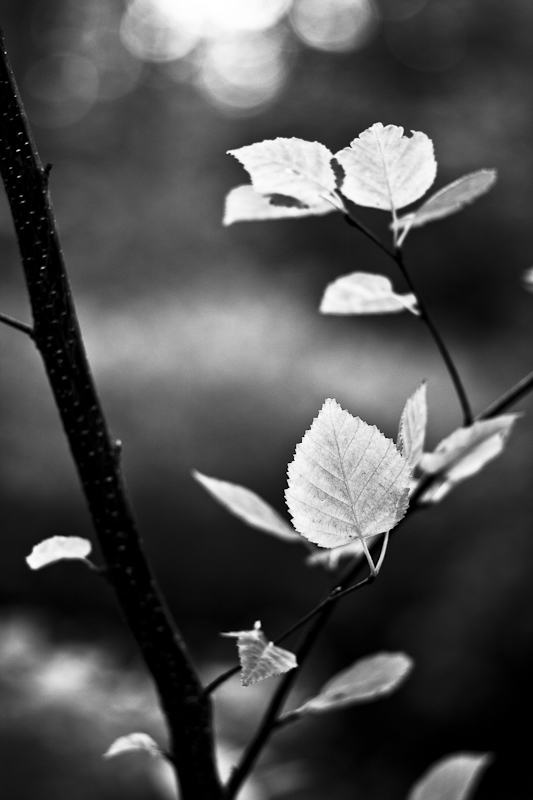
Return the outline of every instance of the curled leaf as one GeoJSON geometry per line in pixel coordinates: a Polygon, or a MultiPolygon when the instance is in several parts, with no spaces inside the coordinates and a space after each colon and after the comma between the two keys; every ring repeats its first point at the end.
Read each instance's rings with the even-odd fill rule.
{"type": "Polygon", "coordinates": [[[256,622],[252,630],[222,633],[223,636],[237,638],[237,644],[241,666],[241,684],[246,687],[265,679],[282,674],[296,667],[297,663],[295,655],[289,651],[275,645],[267,640],[261,628],[260,622],[256,622]]]}
{"type": "Polygon", "coordinates": [[[398,437],[398,441],[400,452],[408,461],[413,470],[422,458],[427,424],[427,393],[425,380],[407,401],[403,410],[400,421],[398,437]]]}
{"type": "Polygon", "coordinates": [[[465,206],[473,202],[479,197],[488,192],[497,179],[497,172],[493,169],[484,169],[463,176],[444,187],[429,198],[415,211],[398,218],[393,225],[397,229],[404,229],[403,234],[400,238],[399,245],[411,228],[422,226],[429,222],[443,218],[459,211],[465,206]]]}
{"type": "Polygon", "coordinates": [[[384,276],[363,272],[355,272],[339,278],[327,286],[319,309],[321,313],[341,315],[358,314],[393,313],[409,310],[417,314],[417,302],[414,294],[396,294],[389,279],[384,276]]]}
{"type": "Polygon", "coordinates": [[[210,495],[236,516],[253,527],[272,534],[289,542],[297,542],[302,541],[291,525],[287,522],[265,501],[251,490],[236,484],[207,476],[193,469],[192,475],[207,491],[210,495]]]}
{"type": "Polygon", "coordinates": [[[85,560],[91,551],[91,543],[86,539],[74,536],[56,536],[45,540],[34,546],[31,553],[26,559],[27,564],[32,570],[36,570],[54,562],[67,559],[74,560],[85,560]]]}
{"type": "Polygon", "coordinates": [[[315,206],[320,204],[324,197],[334,193],[336,186],[336,177],[331,165],[332,154],[325,146],[317,142],[309,142],[296,138],[278,138],[274,140],[267,140],[227,152],[232,155],[243,165],[250,174],[254,190],[262,195],[280,194],[295,198],[308,206],[315,206]]]}
{"type": "Polygon", "coordinates": [[[310,713],[314,714],[327,712],[360,703],[372,701],[391,693],[400,686],[409,674],[413,667],[413,660],[403,653],[379,653],[356,661],[351,667],[339,673],[326,683],[318,694],[294,711],[288,712],[291,717],[310,713]]]}
{"type": "Polygon", "coordinates": [[[139,751],[147,752],[152,757],[162,757],[163,753],[158,745],[150,735],[140,732],[136,732],[118,738],[111,744],[107,751],[103,754],[103,758],[111,758],[126,752],[139,751]]]}
{"type": "Polygon", "coordinates": [[[413,131],[411,137],[404,136],[402,127],[376,123],[351,142],[350,146],[337,153],[335,157],[345,171],[345,176],[342,186],[342,191],[354,204],[381,209],[395,211],[417,200],[429,189],[435,178],[437,165],[434,157],[432,141],[423,133],[413,131]]]}
{"type": "MultiPolygon", "coordinates": [[[[334,206],[328,201],[321,199],[315,204],[309,205],[296,201],[292,204],[281,204],[278,199],[259,194],[251,185],[247,184],[236,187],[230,191],[226,198],[223,224],[227,226],[240,221],[270,220],[292,218],[300,218],[315,215],[324,215],[335,210],[334,206]]],[[[287,198],[288,201],[294,198],[287,198]]]]}
{"type": "Polygon", "coordinates": [[[407,460],[401,456],[393,442],[385,437],[379,430],[344,411],[334,399],[327,399],[297,448],[294,459],[288,466],[288,485],[285,496],[295,529],[306,538],[322,547],[333,548],[357,539],[361,540],[391,530],[404,515],[407,509],[410,472],[407,460]]]}
{"type": "Polygon", "coordinates": [[[491,762],[491,754],[465,753],[459,753],[444,758],[432,765],[428,770],[413,787],[408,796],[407,800],[467,800],[471,795],[483,772],[491,762]]]}

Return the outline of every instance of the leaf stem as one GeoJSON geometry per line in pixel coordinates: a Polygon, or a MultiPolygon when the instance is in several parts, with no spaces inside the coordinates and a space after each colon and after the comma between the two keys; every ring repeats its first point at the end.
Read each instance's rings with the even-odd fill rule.
{"type": "Polygon", "coordinates": [[[491,404],[482,412],[476,416],[477,420],[487,419],[496,416],[533,390],[533,370],[508,390],[499,398],[491,404]]]}
{"type": "Polygon", "coordinates": [[[33,338],[34,334],[33,327],[26,323],[20,321],[4,313],[0,312],[0,322],[1,322],[11,327],[23,332],[33,338]]]}

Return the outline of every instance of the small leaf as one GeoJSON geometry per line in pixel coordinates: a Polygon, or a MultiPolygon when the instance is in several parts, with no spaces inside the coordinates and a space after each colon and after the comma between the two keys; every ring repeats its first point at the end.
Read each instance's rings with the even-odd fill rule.
{"type": "Polygon", "coordinates": [[[323,713],[360,703],[372,701],[389,694],[399,687],[407,677],[413,667],[412,659],[402,653],[380,653],[358,660],[349,668],[339,673],[324,685],[319,694],[294,711],[287,713],[293,716],[311,713],[323,713]]]}
{"type": "Polygon", "coordinates": [[[332,548],[358,539],[362,540],[393,528],[405,514],[407,508],[410,473],[408,462],[400,454],[391,440],[386,438],[379,430],[344,411],[334,399],[327,399],[297,448],[294,459],[288,466],[288,487],[285,493],[286,501],[296,530],[309,540],[323,547],[332,548]]]}
{"type": "Polygon", "coordinates": [[[530,292],[533,292],[533,266],[524,271],[522,275],[522,282],[525,289],[530,292]]]}
{"type": "Polygon", "coordinates": [[[401,453],[408,461],[413,470],[422,457],[427,424],[427,393],[425,380],[407,401],[403,410],[400,421],[398,437],[398,442],[401,453]]]}
{"type": "Polygon", "coordinates": [[[492,169],[484,169],[463,176],[444,187],[429,198],[415,211],[397,219],[394,225],[396,229],[405,228],[402,241],[410,228],[422,226],[429,222],[446,217],[461,210],[464,206],[473,202],[479,197],[488,192],[497,179],[497,171],[492,169]]]}
{"type": "Polygon", "coordinates": [[[348,558],[354,561],[358,560],[364,556],[364,550],[361,541],[358,539],[348,544],[343,545],[327,550],[320,550],[309,555],[305,562],[310,566],[320,565],[329,570],[333,570],[337,569],[341,561],[348,558]]]}
{"type": "Polygon", "coordinates": [[[111,758],[126,752],[139,751],[147,752],[152,757],[162,757],[163,753],[152,737],[145,733],[140,732],[136,732],[118,738],[113,742],[107,751],[103,754],[103,758],[111,758]]]}
{"type": "Polygon", "coordinates": [[[250,174],[254,190],[262,195],[281,194],[295,198],[309,206],[319,205],[325,196],[332,195],[336,188],[336,179],[331,164],[332,154],[325,146],[317,142],[309,142],[296,138],[278,138],[227,151],[240,161],[250,174]]]}
{"type": "Polygon", "coordinates": [[[435,763],[412,788],[406,800],[467,800],[471,795],[483,772],[491,762],[491,754],[465,753],[460,753],[444,758],[435,763]]]}
{"type": "Polygon", "coordinates": [[[355,272],[339,278],[327,286],[319,309],[321,313],[342,315],[349,314],[395,313],[407,310],[417,313],[416,308],[417,302],[414,294],[396,295],[389,279],[383,276],[362,272],[355,272]]]}
{"type": "MultiPolygon", "coordinates": [[[[295,200],[293,204],[283,204],[279,201],[280,195],[268,197],[256,192],[251,185],[240,185],[230,191],[226,198],[223,224],[227,226],[239,221],[269,220],[291,218],[301,218],[314,215],[324,215],[335,210],[334,206],[326,200],[321,200],[310,207],[295,200]]],[[[294,198],[287,198],[288,201],[294,198]]]]}
{"type": "Polygon", "coordinates": [[[270,533],[289,542],[300,542],[301,538],[297,534],[292,526],[287,522],[265,501],[252,491],[239,485],[207,476],[193,469],[192,475],[207,491],[215,499],[231,512],[249,525],[260,530],[270,533]]]}
{"type": "Polygon", "coordinates": [[[384,126],[380,123],[376,123],[353,140],[350,146],[337,153],[335,157],[345,170],[346,176],[342,186],[342,191],[354,204],[381,209],[395,211],[417,200],[429,189],[435,178],[437,165],[434,157],[432,141],[423,133],[413,131],[411,137],[403,136],[403,128],[393,125],[384,126]]]}
{"type": "Polygon", "coordinates": [[[27,564],[32,570],[36,570],[54,562],[65,559],[76,560],[85,560],[91,551],[91,543],[86,539],[74,536],[56,536],[45,540],[34,546],[31,553],[26,559],[27,564]]]}
{"type": "Polygon", "coordinates": [[[279,647],[268,641],[262,631],[260,622],[256,622],[252,630],[222,633],[227,637],[236,637],[238,640],[237,644],[241,666],[241,682],[243,686],[249,686],[267,678],[280,675],[296,667],[297,663],[295,655],[289,651],[279,647]]]}

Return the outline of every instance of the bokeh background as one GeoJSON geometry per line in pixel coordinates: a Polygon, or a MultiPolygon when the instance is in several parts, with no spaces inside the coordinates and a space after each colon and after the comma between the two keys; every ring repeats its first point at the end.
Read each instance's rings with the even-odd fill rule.
{"type": "MultiPolygon", "coordinates": [[[[285,466],[327,396],[395,438],[403,403],[425,377],[429,381],[429,447],[461,423],[458,405],[428,332],[409,314],[362,318],[321,317],[316,310],[327,282],[356,269],[387,274],[399,291],[405,288],[384,256],[334,215],[319,219],[221,226],[224,196],[247,175],[225,151],[278,135],[321,141],[335,153],[377,120],[423,131],[433,139],[439,166],[435,189],[476,168],[497,167],[500,179],[491,193],[458,215],[411,233],[406,246],[407,261],[454,355],[477,412],[532,368],[533,298],[521,285],[521,274],[533,261],[533,4],[528,0],[105,0],[2,0],[0,21],[42,159],[53,164],[51,188],[87,349],[112,430],[123,442],[124,470],[150,555],[173,610],[206,679],[235,663],[235,644],[218,633],[250,627],[257,618],[272,638],[320,600],[332,576],[304,564],[305,551],[249,529],[216,505],[190,477],[191,468],[256,490],[284,515],[285,466]]],[[[505,454],[431,510],[414,516],[393,542],[377,585],[343,602],[303,674],[298,697],[310,695],[335,671],[376,650],[404,650],[417,664],[403,689],[387,700],[296,725],[278,734],[242,797],[248,800],[402,800],[415,779],[436,759],[459,750],[492,751],[495,759],[478,789],[478,800],[529,800],[533,794],[530,771],[533,645],[533,428],[526,415],[517,425],[505,454]]],[[[51,535],[92,536],[90,523],[39,358],[26,337],[5,326],[0,332],[0,493],[2,532],[0,567],[0,756],[2,797],[47,800],[154,800],[174,797],[171,777],[142,755],[103,762],[101,755],[116,736],[142,729],[164,742],[165,732],[149,681],[107,586],[81,565],[64,563],[32,574],[23,560],[34,544],[51,535]]],[[[245,690],[234,680],[216,694],[221,770],[227,771],[255,725],[276,680],[245,690]]],[[[1,310],[27,320],[29,312],[9,212],[3,197],[0,204],[1,310]]],[[[387,214],[362,208],[360,217],[380,235],[389,236],[387,214]]]]}

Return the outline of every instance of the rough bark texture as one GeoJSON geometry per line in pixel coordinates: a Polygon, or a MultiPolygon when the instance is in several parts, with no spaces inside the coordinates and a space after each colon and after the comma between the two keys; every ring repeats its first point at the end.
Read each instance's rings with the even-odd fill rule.
{"type": "Polygon", "coordinates": [[[0,170],[12,212],[30,298],[34,323],[34,341],[42,357],[88,504],[110,579],[125,617],[154,679],[170,731],[171,751],[178,772],[183,800],[221,800],[222,790],[216,771],[213,749],[210,700],[203,696],[201,685],[179,634],[164,603],[145,556],[121,475],[119,449],[111,439],[93,382],[77,320],[49,195],[47,170],[42,168],[16,87],[0,32],[0,170]]]}

